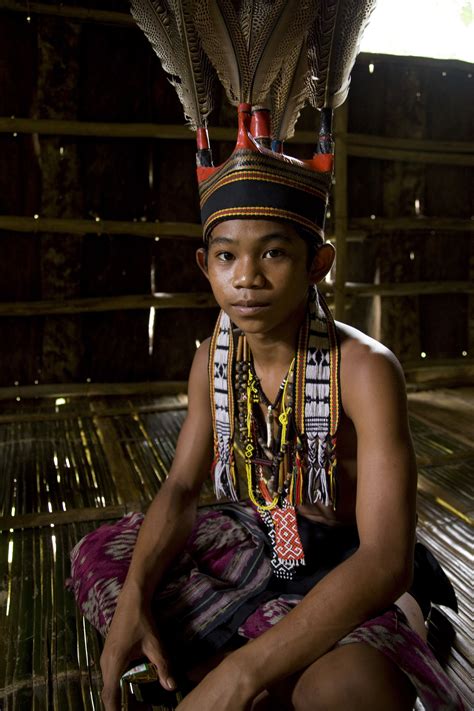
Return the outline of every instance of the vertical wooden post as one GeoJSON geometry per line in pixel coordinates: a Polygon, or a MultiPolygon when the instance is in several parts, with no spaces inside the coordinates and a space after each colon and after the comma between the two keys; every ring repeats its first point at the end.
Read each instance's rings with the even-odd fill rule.
{"type": "Polygon", "coordinates": [[[348,221],[347,174],[347,145],[346,140],[348,125],[348,101],[335,111],[334,123],[336,144],[335,153],[335,189],[334,196],[336,247],[335,301],[335,317],[339,320],[345,320],[345,289],[347,270],[347,243],[348,221]]]}

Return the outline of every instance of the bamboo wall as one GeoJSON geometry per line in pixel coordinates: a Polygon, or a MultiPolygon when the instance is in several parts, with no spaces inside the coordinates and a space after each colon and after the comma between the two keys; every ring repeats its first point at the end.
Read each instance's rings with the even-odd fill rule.
{"type": "MultiPolygon", "coordinates": [[[[125,14],[127,2],[115,2],[113,14],[90,2],[87,9],[66,4],[18,3],[0,0],[0,360],[0,395],[29,394],[106,383],[185,381],[196,343],[210,334],[216,313],[206,282],[194,264],[194,252],[199,243],[199,215],[194,173],[194,135],[183,126],[180,105],[146,39],[125,14]],[[150,310],[156,308],[153,334],[150,338],[150,310]]],[[[456,383],[471,377],[474,328],[472,293],[474,192],[472,178],[473,154],[472,67],[461,63],[362,55],[354,68],[349,104],[336,113],[337,145],[336,183],[328,224],[329,235],[337,241],[338,259],[333,285],[327,285],[338,316],[380,338],[397,353],[415,380],[445,377],[456,383]],[[424,376],[427,364],[440,366],[424,376]]],[[[229,156],[235,135],[233,111],[223,104],[211,121],[211,137],[217,161],[229,156]]],[[[288,148],[295,156],[309,156],[317,117],[309,110],[302,116],[296,141],[288,148]]]]}

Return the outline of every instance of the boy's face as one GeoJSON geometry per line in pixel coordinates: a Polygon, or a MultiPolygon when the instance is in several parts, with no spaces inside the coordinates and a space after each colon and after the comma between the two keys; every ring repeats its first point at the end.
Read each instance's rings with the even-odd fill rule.
{"type": "Polygon", "coordinates": [[[204,248],[197,251],[198,264],[209,280],[215,297],[219,305],[229,316],[235,325],[247,333],[264,333],[279,332],[297,319],[299,323],[305,311],[309,285],[314,281],[314,271],[308,268],[308,249],[305,242],[291,225],[263,220],[245,220],[238,219],[222,222],[215,227],[210,237],[206,262],[204,248]]]}

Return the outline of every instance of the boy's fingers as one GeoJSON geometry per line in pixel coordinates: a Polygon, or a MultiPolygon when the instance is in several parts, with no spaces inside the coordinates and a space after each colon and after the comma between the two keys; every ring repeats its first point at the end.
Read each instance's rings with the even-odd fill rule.
{"type": "Polygon", "coordinates": [[[154,636],[149,636],[143,645],[143,650],[146,656],[156,669],[159,681],[162,687],[167,690],[172,690],[176,688],[176,684],[170,672],[170,666],[167,658],[164,654],[160,644],[154,636]]]}

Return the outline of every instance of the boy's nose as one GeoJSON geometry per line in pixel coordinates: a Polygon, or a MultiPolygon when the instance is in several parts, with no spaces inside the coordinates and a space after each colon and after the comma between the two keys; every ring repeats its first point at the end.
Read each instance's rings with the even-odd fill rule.
{"type": "Polygon", "coordinates": [[[236,264],[233,277],[233,286],[236,288],[261,288],[265,283],[265,278],[260,269],[258,264],[253,260],[238,260],[241,262],[236,264]]]}

